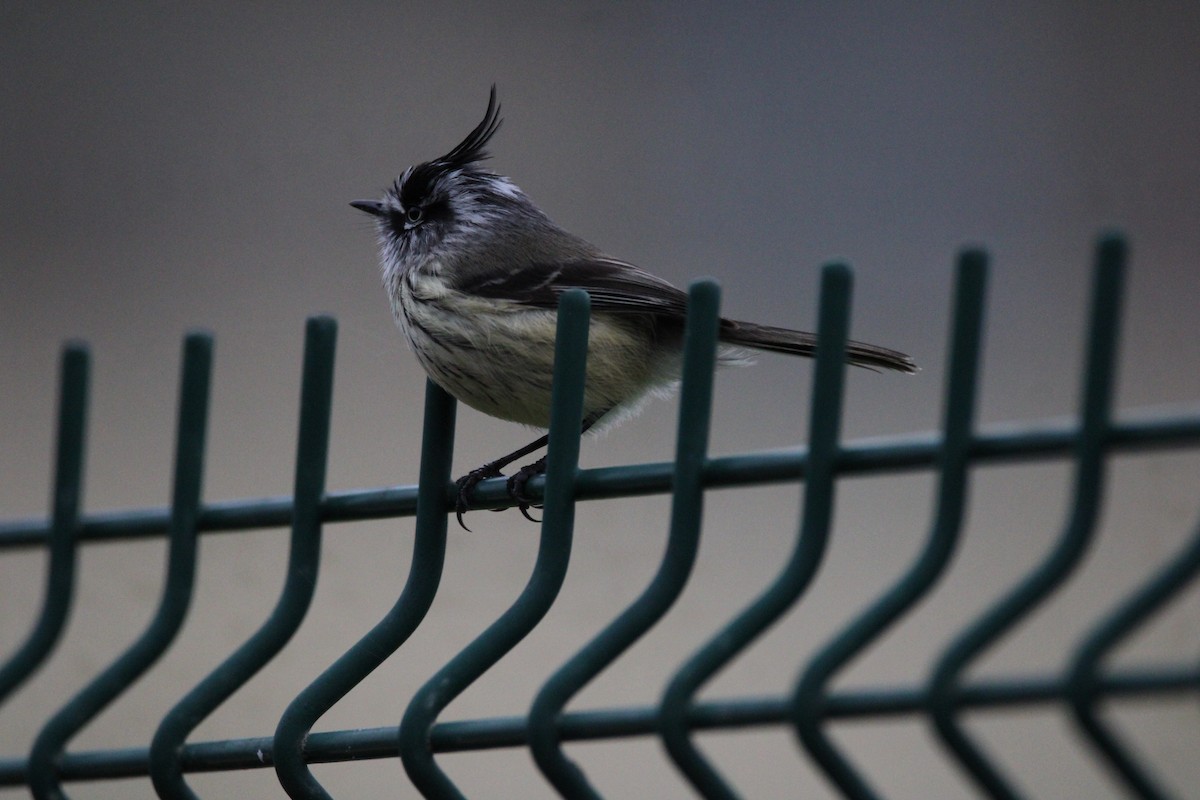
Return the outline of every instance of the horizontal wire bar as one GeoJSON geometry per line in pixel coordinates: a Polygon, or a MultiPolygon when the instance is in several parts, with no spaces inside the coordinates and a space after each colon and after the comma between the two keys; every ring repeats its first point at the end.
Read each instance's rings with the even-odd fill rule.
{"type": "MultiPolygon", "coordinates": [[[[1069,682],[1061,676],[1031,676],[1019,678],[980,680],[957,691],[958,705],[965,709],[1009,708],[1062,702],[1070,692],[1069,682]]],[[[431,748],[436,753],[472,751],[527,746],[527,718],[522,716],[440,722],[431,731],[431,748]]],[[[841,690],[830,694],[821,713],[822,718],[848,720],[906,716],[925,713],[929,698],[924,688],[897,688],[841,690]]],[[[656,735],[658,730],[658,708],[647,706],[563,713],[559,721],[559,738],[565,742],[656,735]]],[[[399,752],[395,726],[312,733],[304,750],[307,763],[328,763],[396,757],[399,752]]],[[[788,723],[790,716],[789,697],[704,701],[693,706],[687,717],[693,730],[728,730],[788,723]]],[[[183,747],[181,763],[184,772],[204,772],[271,767],[271,736],[192,743],[183,747]]],[[[1099,680],[1097,693],[1108,699],[1200,692],[1200,670],[1194,667],[1126,669],[1099,680]]],[[[66,753],[60,759],[58,773],[63,781],[114,779],[146,776],[149,764],[148,747],[66,753]]],[[[0,786],[24,785],[26,759],[0,759],[0,786]]]]}
{"type": "MultiPolygon", "coordinates": [[[[1078,425],[1068,420],[1050,420],[1024,425],[1006,424],[975,434],[969,453],[973,463],[1028,461],[1070,456],[1077,439],[1078,425]]],[[[843,476],[934,468],[942,440],[936,432],[862,440],[846,444],[840,450],[836,471],[843,476]]],[[[705,486],[715,488],[793,481],[804,477],[808,456],[807,448],[799,448],[710,458],[704,470],[705,486]]],[[[1114,422],[1106,438],[1106,447],[1114,453],[1189,447],[1200,441],[1200,409],[1189,409],[1172,415],[1114,422]]],[[[673,465],[668,461],[635,465],[581,470],[576,484],[578,500],[667,493],[670,489],[673,465]]],[[[320,506],[321,522],[331,523],[414,515],[417,491],[416,485],[328,493],[320,506]]],[[[202,507],[198,522],[200,532],[220,532],[289,526],[293,501],[288,496],[213,502],[202,507]]],[[[114,541],[164,535],[169,519],[168,507],[148,509],[116,510],[83,515],[78,539],[88,541],[114,541]]],[[[0,522],[0,550],[44,545],[51,525],[46,517],[0,522]]],[[[505,479],[491,479],[476,486],[475,497],[480,508],[510,505],[505,479]]],[[[538,476],[527,485],[531,494],[539,497],[544,480],[538,476]]]]}

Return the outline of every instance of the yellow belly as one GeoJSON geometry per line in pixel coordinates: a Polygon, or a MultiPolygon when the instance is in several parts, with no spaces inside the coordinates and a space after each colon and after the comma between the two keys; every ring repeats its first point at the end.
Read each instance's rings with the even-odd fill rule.
{"type": "MultiPolygon", "coordinates": [[[[420,296],[420,283],[402,288],[395,317],[418,359],[432,380],[464,403],[489,415],[534,427],[548,427],[549,421],[557,312],[521,306],[510,301],[483,299],[441,291],[435,296],[420,296]]],[[[634,319],[594,313],[590,324],[584,415],[633,410],[650,390],[669,387],[678,377],[678,358],[654,354],[650,335],[634,319]]]]}

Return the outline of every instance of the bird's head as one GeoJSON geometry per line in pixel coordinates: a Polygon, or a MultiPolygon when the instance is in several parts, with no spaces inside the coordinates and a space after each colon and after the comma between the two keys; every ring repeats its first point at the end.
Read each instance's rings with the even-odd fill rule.
{"type": "Polygon", "coordinates": [[[487,110],[481,122],[457,145],[442,157],[408,167],[379,200],[354,200],[351,205],[375,218],[386,265],[402,271],[417,267],[428,259],[469,250],[472,243],[504,227],[503,220],[515,213],[527,213],[533,206],[509,179],[483,169],[480,164],[489,157],[485,147],[502,124],[494,85],[490,93],[487,110]]]}

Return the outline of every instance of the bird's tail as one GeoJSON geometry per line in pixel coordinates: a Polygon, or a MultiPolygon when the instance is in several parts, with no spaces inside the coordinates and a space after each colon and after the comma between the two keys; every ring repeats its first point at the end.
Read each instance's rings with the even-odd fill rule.
{"type": "MultiPolygon", "coordinates": [[[[817,338],[815,334],[759,324],[722,319],[719,335],[721,341],[728,344],[781,353],[813,357],[816,351],[817,338]]],[[[918,368],[910,357],[903,353],[876,345],[849,340],[846,345],[846,360],[853,365],[878,370],[882,369],[893,370],[911,374],[917,372],[918,368]]]]}

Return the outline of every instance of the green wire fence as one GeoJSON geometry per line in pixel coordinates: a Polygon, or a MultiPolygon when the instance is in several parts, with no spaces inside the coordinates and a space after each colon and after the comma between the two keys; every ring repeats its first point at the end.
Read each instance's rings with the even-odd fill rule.
{"type": "MultiPolygon", "coordinates": [[[[167,580],[158,609],[142,636],[47,719],[26,752],[0,757],[0,787],[27,787],[36,799],[66,798],[66,784],[147,775],[160,798],[195,798],[188,773],[273,767],[284,790],[292,798],[330,798],[309,769],[310,764],[399,756],[413,786],[428,798],[463,796],[437,762],[437,753],[527,747],[544,778],[565,798],[600,797],[586,773],[563,752],[564,742],[658,736],[675,767],[700,797],[738,798],[738,790],[692,741],[698,731],[784,725],[796,733],[797,758],[810,760],[846,798],[882,797],[826,730],[833,719],[927,718],[950,759],[985,797],[1020,798],[1017,784],[962,724],[965,712],[983,708],[1056,706],[1067,709],[1091,755],[1108,771],[1115,791],[1142,798],[1170,797],[1162,776],[1128,747],[1099,709],[1118,697],[1194,698],[1200,690],[1200,663],[1105,669],[1105,657],[1196,579],[1200,568],[1200,528],[1187,546],[1114,608],[1099,614],[1059,675],[966,681],[964,674],[993,644],[1040,607],[1071,575],[1093,540],[1108,460],[1120,452],[1200,446],[1200,411],[1131,421],[1114,420],[1112,401],[1126,247],[1119,236],[1107,236],[1098,246],[1078,421],[982,431],[974,427],[987,265],[983,251],[967,250],[959,259],[941,433],[844,444],[839,436],[851,279],[848,268],[834,264],[823,271],[808,447],[717,458],[707,454],[719,293],[709,281],[691,287],[675,462],[579,471],[577,464],[589,311],[586,293],[568,292],[561,300],[547,473],[528,487],[545,502],[539,549],[529,582],[516,601],[397,710],[399,726],[310,733],[317,720],[412,636],[436,597],[445,558],[455,420],[454,400],[431,384],[427,388],[419,483],[415,487],[330,493],[325,488],[336,323],[315,317],[307,327],[294,495],[286,499],[201,503],[212,344],[204,333],[186,337],[171,508],[84,515],[80,509],[90,361],[86,346],[70,342],[63,351],[52,509],[48,519],[0,522],[0,551],[44,547],[50,564],[42,610],[25,642],[0,665],[0,704],[49,659],[70,615],[79,547],[102,541],[165,536],[168,546],[167,580]],[[977,464],[1069,459],[1075,474],[1070,513],[1048,555],[977,618],[953,636],[922,685],[833,691],[834,678],[921,600],[947,571],[964,523],[970,472],[977,464]],[[797,669],[793,693],[698,701],[702,687],[796,604],[819,572],[830,535],[835,489],[841,476],[934,470],[938,483],[936,507],[925,544],[901,577],[797,669]],[[683,592],[696,557],[706,489],[803,481],[804,500],[794,548],[774,581],[677,668],[654,706],[564,712],[573,697],[657,623],[683,592]],[[440,712],[531,632],[555,602],[570,560],[576,501],[669,492],[672,501],[667,546],[657,572],[641,595],[546,679],[525,716],[440,722],[440,712]],[[320,564],[322,523],[415,515],[412,567],[399,598],[382,620],[293,699],[270,736],[188,743],[190,732],[285,647],[308,610],[320,564]],[[137,681],[170,646],[184,621],[194,589],[197,537],[204,532],[291,527],[287,580],[277,605],[260,629],[167,712],[146,748],[68,751],[72,737],[137,681]]],[[[503,479],[481,483],[476,495],[485,507],[507,504],[503,479]]]]}

